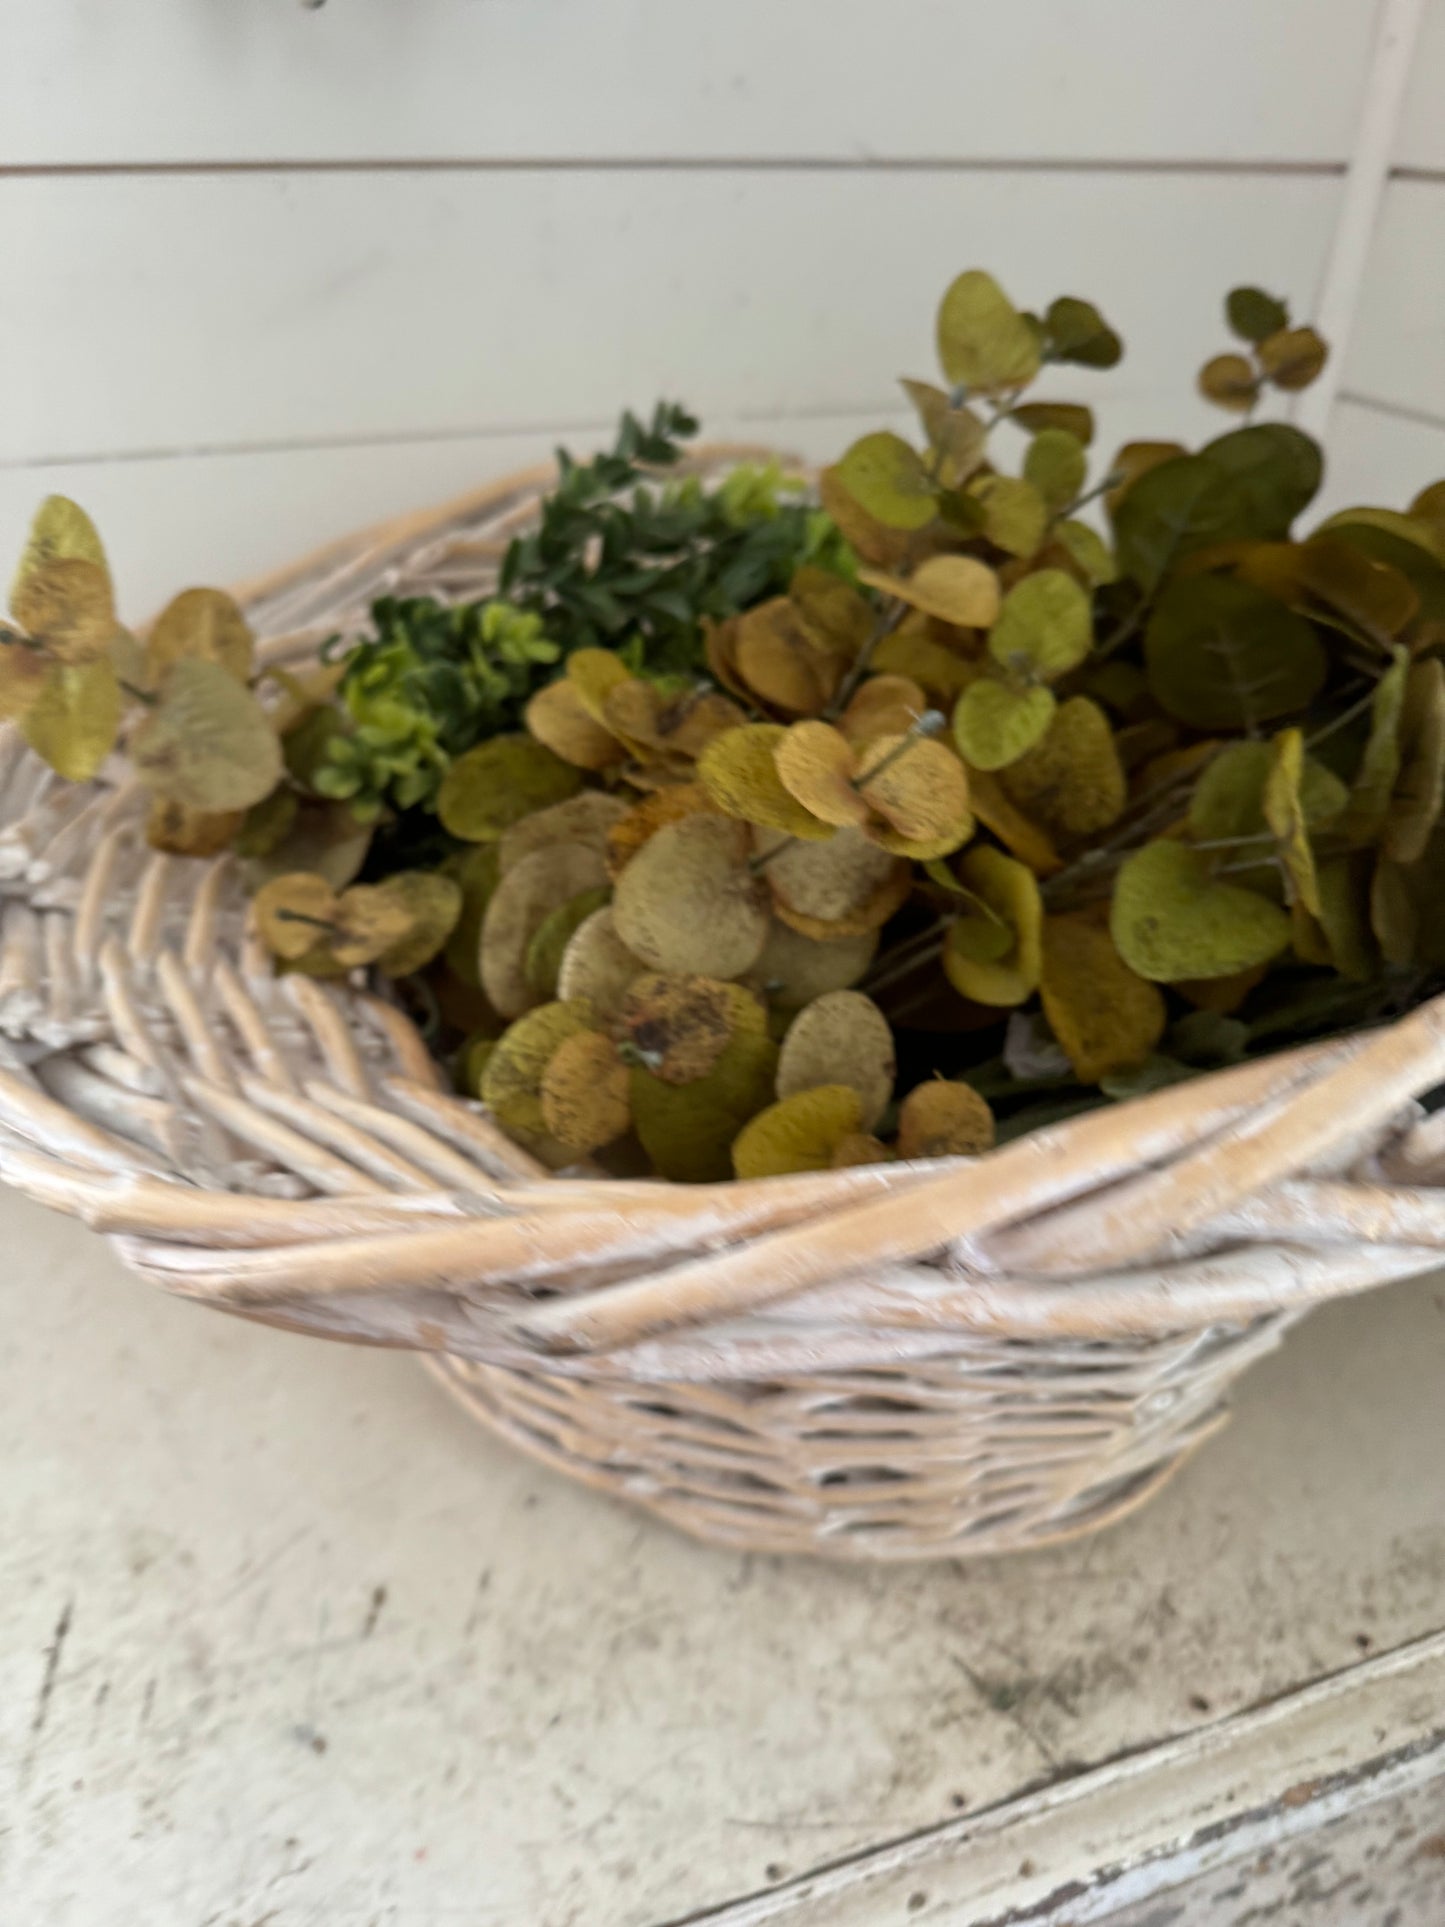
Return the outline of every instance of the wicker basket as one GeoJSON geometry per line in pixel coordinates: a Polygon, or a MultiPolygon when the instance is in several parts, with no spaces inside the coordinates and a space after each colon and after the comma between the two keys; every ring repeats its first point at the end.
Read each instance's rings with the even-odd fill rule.
{"type": "MultiPolygon", "coordinates": [[[[875,1559],[949,1557],[1029,1546],[1094,1528],[1141,1504],[1218,1425],[1228,1385],[1314,1303],[1431,1268],[1445,1240],[1445,1114],[1428,1119],[1412,1099],[1445,1079],[1445,1004],[1424,1007],[1390,1029],[1253,1063],[1039,1131],[988,1156],[697,1188],[547,1173],[447,1086],[404,1016],[364,988],[277,977],[246,935],[245,901],[229,865],[155,855],[140,835],[145,800],[132,785],[60,785],[7,727],[0,755],[0,1177],[109,1234],[128,1266],[169,1291],[301,1333],[419,1350],[474,1415],[538,1459],[730,1547],[875,1559]]],[[[533,515],[550,470],[350,540],[243,594],[270,661],[302,659],[332,631],[358,628],[378,592],[483,593],[508,538],[533,515]]]]}

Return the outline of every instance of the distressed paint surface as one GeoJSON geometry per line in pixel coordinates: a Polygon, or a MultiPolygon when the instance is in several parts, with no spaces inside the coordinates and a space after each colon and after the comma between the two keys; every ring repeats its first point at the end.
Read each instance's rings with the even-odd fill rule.
{"type": "Polygon", "coordinates": [[[657,1927],[1242,1708],[1436,1628],[1445,1596],[1445,1473],[1438,1389],[1445,1366],[1445,1287],[1429,1280],[1318,1314],[1247,1382],[1238,1419],[1152,1508],[1103,1537],[1014,1560],[874,1572],[736,1557],[697,1547],[525,1465],[472,1428],[408,1359],[294,1340],[151,1295],[79,1227],[3,1197],[0,1368],[0,1813],[0,1919],[89,1927],[141,1916],[214,1927],[426,1927],[442,1922],[657,1927]]]}

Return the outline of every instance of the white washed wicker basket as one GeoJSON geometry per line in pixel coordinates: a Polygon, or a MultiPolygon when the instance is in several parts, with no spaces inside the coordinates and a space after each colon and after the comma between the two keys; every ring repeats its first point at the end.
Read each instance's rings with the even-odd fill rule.
{"type": "MultiPolygon", "coordinates": [[[[1411,1100],[1445,1080],[1445,1006],[1425,1006],[1390,1029],[1243,1066],[1039,1131],[987,1156],[704,1187],[548,1174],[447,1085],[406,1018],[367,990],[275,976],[246,933],[245,901],[229,864],[155,855],[143,842],[144,798],[133,787],[59,784],[8,727],[0,740],[0,1177],[107,1233],[130,1268],[166,1290],[305,1334],[419,1350],[473,1414],[537,1458],[710,1540],[750,1549],[886,1559],[998,1552],[1089,1530],[1140,1504],[1222,1420],[1227,1387],[1313,1304],[1433,1267],[1445,1239],[1445,1122],[1411,1100]]],[[[506,541],[533,516],[550,469],[343,542],[242,594],[270,661],[303,660],[327,634],[359,630],[377,593],[475,596],[489,588],[506,541]]]]}

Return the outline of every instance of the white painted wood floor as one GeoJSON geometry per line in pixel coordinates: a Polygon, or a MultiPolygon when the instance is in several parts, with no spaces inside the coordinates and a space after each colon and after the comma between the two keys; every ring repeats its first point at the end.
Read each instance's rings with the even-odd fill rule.
{"type": "Polygon", "coordinates": [[[1150,1510],[1101,1537],[1011,1561],[874,1571],[742,1558],[706,1550],[533,1468],[479,1434],[408,1358],[302,1342],[148,1294],[82,1229],[4,1196],[0,1216],[0,1914],[5,1927],[652,1927],[694,1919],[804,1927],[1031,1920],[1150,1927],[1277,1920],[1289,1927],[1431,1927],[1445,1916],[1445,1590],[1445,1283],[1429,1280],[1319,1313],[1247,1382],[1236,1421],[1150,1510]]]}

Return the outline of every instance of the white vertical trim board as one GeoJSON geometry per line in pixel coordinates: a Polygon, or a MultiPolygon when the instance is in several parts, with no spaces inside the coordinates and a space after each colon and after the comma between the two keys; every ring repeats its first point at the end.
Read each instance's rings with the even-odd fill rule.
{"type": "Polygon", "coordinates": [[[666,0],[336,0],[317,13],[285,0],[6,0],[0,44],[0,164],[26,166],[543,159],[1014,159],[1339,164],[1349,155],[1375,0],[1067,0],[1019,0],[988,8],[952,0],[895,0],[887,8],[848,0],[730,0],[726,7],[666,0]]]}
{"type": "Polygon", "coordinates": [[[1293,414],[1300,427],[1322,439],[1327,431],[1355,320],[1361,288],[1396,139],[1405,90],[1426,0],[1380,0],[1379,20],[1367,77],[1359,126],[1339,210],[1334,238],[1315,311],[1315,322],[1333,350],[1320,379],[1299,398],[1293,414]]]}

